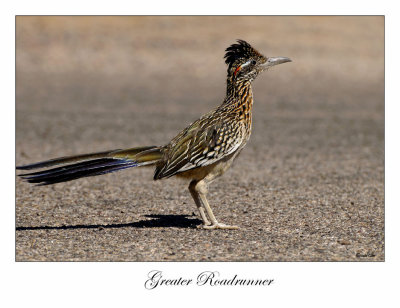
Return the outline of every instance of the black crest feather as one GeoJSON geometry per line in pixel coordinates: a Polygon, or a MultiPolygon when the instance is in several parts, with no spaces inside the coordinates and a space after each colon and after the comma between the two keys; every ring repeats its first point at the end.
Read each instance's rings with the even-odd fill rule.
{"type": "Polygon", "coordinates": [[[257,54],[259,54],[250,44],[243,40],[238,39],[240,40],[237,40],[237,44],[233,44],[226,49],[226,53],[224,57],[225,59],[225,63],[229,66],[228,69],[234,64],[237,60],[246,59],[257,54]]]}

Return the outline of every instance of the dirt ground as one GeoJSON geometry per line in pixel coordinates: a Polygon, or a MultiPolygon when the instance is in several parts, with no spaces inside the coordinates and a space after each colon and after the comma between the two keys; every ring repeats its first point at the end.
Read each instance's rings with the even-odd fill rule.
{"type": "Polygon", "coordinates": [[[16,17],[16,164],[20,165],[61,156],[128,147],[165,144],[188,124],[222,102],[224,97],[226,68],[223,60],[224,50],[238,38],[246,40],[267,56],[288,56],[293,62],[278,66],[260,76],[253,84],[255,100],[252,138],[230,171],[210,186],[209,200],[216,216],[222,222],[240,226],[239,230],[201,230],[196,208],[183,180],[173,179],[153,182],[151,169],[130,169],[117,173],[44,187],[34,187],[16,178],[16,261],[384,261],[384,17],[16,17]]]}

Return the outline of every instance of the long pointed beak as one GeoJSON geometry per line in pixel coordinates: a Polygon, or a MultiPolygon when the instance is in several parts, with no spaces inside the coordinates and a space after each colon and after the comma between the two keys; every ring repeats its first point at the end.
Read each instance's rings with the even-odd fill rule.
{"type": "Polygon", "coordinates": [[[269,57],[265,63],[262,65],[266,68],[270,68],[269,67],[284,63],[288,62],[292,62],[293,61],[289,58],[285,57],[269,57]]]}

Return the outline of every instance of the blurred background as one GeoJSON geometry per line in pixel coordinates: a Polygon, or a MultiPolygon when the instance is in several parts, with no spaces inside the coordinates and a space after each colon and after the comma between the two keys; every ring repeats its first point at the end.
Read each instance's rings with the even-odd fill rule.
{"type": "MultiPolygon", "coordinates": [[[[265,55],[290,57],[294,62],[275,67],[254,81],[254,124],[252,138],[232,169],[210,187],[210,202],[221,221],[239,225],[255,232],[256,243],[243,245],[243,253],[233,248],[239,237],[227,238],[220,251],[212,246],[204,258],[218,260],[356,260],[362,255],[368,260],[383,260],[384,154],[384,17],[380,16],[207,16],[55,17],[16,16],[16,161],[18,165],[66,155],[128,147],[165,144],[191,122],[221,103],[225,95],[226,66],[223,59],[224,50],[237,39],[244,39],[265,55]]],[[[16,225],[24,226],[125,223],[146,219],[145,214],[190,214],[196,209],[185,186],[176,180],[152,182],[152,170],[140,169],[43,188],[34,188],[17,180],[16,225]]],[[[17,232],[17,260],[37,259],[100,260],[197,260],[196,253],[183,242],[179,254],[169,255],[168,244],[157,243],[160,255],[147,253],[140,245],[135,247],[135,256],[129,253],[112,254],[120,245],[113,247],[88,234],[92,252],[78,251],[71,241],[56,233],[52,234],[60,244],[52,247],[47,237],[42,239],[47,255],[39,246],[32,248],[31,241],[44,231],[36,230],[37,234],[17,232]]],[[[204,247],[199,236],[192,238],[200,252],[204,247]]],[[[70,238],[76,236],[82,241],[79,230],[71,230],[70,238]]],[[[122,230],[106,229],[111,233],[122,230]]]]}

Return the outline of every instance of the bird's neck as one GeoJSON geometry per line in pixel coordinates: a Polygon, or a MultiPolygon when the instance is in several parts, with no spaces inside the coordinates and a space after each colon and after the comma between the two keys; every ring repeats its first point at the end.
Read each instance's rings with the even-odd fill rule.
{"type": "Polygon", "coordinates": [[[236,105],[249,104],[251,105],[253,100],[253,95],[252,91],[251,82],[249,81],[241,81],[233,80],[228,78],[227,83],[227,97],[226,101],[227,103],[236,105]]]}

